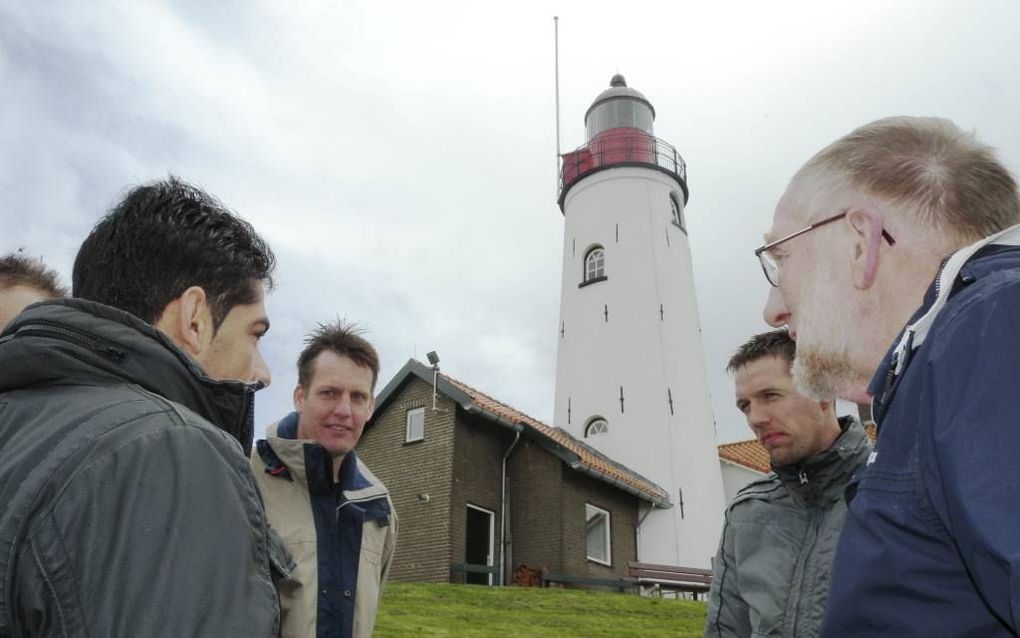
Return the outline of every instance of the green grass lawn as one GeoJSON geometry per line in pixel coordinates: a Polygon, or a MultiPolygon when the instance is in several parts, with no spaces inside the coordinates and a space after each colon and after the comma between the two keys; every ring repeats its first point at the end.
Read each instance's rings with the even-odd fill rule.
{"type": "Polygon", "coordinates": [[[374,634],[378,637],[484,636],[571,637],[659,636],[680,637],[702,636],[705,618],[705,603],[641,597],[636,595],[599,591],[434,584],[387,583],[374,634]]]}

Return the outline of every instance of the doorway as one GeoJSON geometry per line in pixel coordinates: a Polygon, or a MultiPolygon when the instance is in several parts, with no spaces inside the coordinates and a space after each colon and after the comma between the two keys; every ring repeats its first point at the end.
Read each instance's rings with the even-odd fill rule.
{"type": "MultiPolygon", "coordinates": [[[[483,565],[492,567],[494,563],[493,538],[494,512],[469,504],[467,508],[465,550],[465,562],[472,565],[483,565]]],[[[493,575],[482,573],[467,573],[465,579],[468,584],[493,585],[493,575]]]]}

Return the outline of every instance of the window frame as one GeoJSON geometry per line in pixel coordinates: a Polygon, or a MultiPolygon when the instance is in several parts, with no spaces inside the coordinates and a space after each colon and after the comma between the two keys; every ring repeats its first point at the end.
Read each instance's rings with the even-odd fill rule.
{"type": "Polygon", "coordinates": [[[594,562],[605,566],[612,567],[611,512],[586,501],[585,506],[585,554],[588,561],[594,562]],[[604,515],[605,527],[604,537],[606,558],[593,557],[589,552],[588,541],[588,532],[589,510],[593,510],[598,514],[604,515]]]}
{"type": "Polygon", "coordinates": [[[609,433],[609,427],[608,420],[600,416],[594,416],[589,419],[584,428],[583,435],[585,439],[590,437],[609,433]],[[592,427],[599,423],[604,424],[604,429],[597,432],[592,432],[592,427]]]}
{"type": "Polygon", "coordinates": [[[425,407],[419,407],[417,408],[412,408],[407,410],[405,419],[405,444],[421,442],[425,439],[425,407]],[[419,438],[411,438],[411,433],[412,417],[421,414],[421,430],[419,438]]]}
{"type": "Polygon", "coordinates": [[[685,221],[683,215],[683,210],[679,202],[679,198],[676,193],[670,192],[668,196],[670,207],[671,223],[686,233],[685,221]]]}
{"type": "Polygon", "coordinates": [[[583,287],[598,282],[607,280],[606,269],[606,251],[603,245],[598,244],[594,244],[585,251],[582,263],[582,280],[578,287],[583,287]],[[601,268],[595,270],[595,274],[589,273],[589,263],[598,251],[601,253],[601,268]]]}

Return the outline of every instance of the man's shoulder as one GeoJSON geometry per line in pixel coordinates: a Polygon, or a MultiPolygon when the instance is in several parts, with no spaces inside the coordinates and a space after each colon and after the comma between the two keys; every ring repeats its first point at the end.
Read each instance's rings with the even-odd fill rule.
{"type": "Polygon", "coordinates": [[[788,497],[788,492],[781,480],[775,473],[771,473],[767,476],[749,483],[738,491],[728,507],[729,512],[736,510],[745,511],[749,508],[762,506],[788,497]]]}

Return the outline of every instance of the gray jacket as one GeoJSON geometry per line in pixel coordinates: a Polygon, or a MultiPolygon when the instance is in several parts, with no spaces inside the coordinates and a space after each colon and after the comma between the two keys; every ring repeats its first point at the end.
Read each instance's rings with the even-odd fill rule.
{"type": "Polygon", "coordinates": [[[118,309],[79,300],[60,300],[29,307],[0,336],[0,636],[277,636],[280,610],[272,576],[289,572],[291,561],[279,538],[270,532],[244,450],[252,441],[252,388],[239,382],[213,382],[157,329],[118,309]]]}
{"type": "Polygon", "coordinates": [[[865,462],[872,447],[860,423],[850,416],[839,419],[843,432],[828,450],[796,466],[774,467],[772,475],[743,487],[728,508],[719,549],[714,562],[705,637],[738,637],[755,636],[811,637],[819,635],[824,615],[834,554],[846,513],[843,491],[855,470],[865,462]]]}

